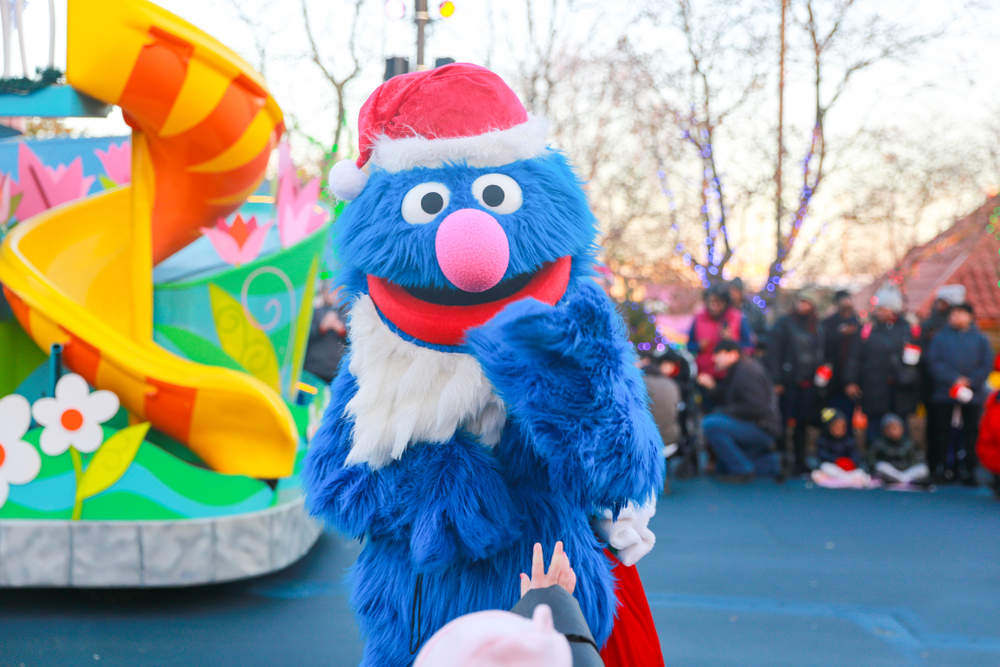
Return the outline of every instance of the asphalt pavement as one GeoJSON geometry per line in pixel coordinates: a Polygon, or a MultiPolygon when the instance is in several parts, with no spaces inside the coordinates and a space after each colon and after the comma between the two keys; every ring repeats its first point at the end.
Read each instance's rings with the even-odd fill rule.
{"type": "MultiPolygon", "coordinates": [[[[765,480],[737,486],[700,479],[673,483],[673,493],[661,499],[653,524],[658,546],[639,564],[668,665],[1000,665],[1000,503],[985,489],[945,488],[932,493],[818,489],[799,479],[780,485],[765,480]]],[[[363,647],[347,599],[346,575],[360,545],[328,533],[303,560],[280,572],[253,580],[191,589],[122,591],[0,590],[0,665],[173,665],[222,667],[229,665],[356,665],[363,647]]]]}

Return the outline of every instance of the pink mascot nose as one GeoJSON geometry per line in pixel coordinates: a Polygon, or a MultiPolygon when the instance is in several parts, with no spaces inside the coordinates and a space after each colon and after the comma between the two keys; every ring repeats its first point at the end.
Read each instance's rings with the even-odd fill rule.
{"type": "Polygon", "coordinates": [[[507,236],[495,218],[482,210],[465,208],[452,212],[441,223],[436,234],[435,246],[438,263],[447,280],[463,291],[476,293],[485,291],[498,284],[506,272],[509,262],[509,244],[507,236]]]}

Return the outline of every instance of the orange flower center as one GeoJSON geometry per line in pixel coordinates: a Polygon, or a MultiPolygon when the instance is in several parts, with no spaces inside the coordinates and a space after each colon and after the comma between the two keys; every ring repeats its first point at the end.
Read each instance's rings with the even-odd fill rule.
{"type": "Polygon", "coordinates": [[[83,424],[83,416],[80,411],[73,409],[67,409],[61,416],[61,424],[63,428],[69,431],[77,431],[83,424]]]}
{"type": "Polygon", "coordinates": [[[229,228],[229,233],[241,250],[250,236],[255,230],[257,226],[255,216],[251,217],[249,221],[245,221],[241,215],[237,215],[229,228]]]}
{"type": "Polygon", "coordinates": [[[0,467],[2,467],[6,457],[6,454],[3,446],[0,443],[0,467]]]}

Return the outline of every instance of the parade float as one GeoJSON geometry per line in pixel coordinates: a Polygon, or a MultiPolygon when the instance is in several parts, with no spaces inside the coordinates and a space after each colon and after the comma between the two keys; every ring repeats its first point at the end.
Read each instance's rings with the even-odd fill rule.
{"type": "Polygon", "coordinates": [[[323,267],[330,217],[318,203],[319,181],[301,184],[284,150],[273,187],[260,186],[283,129],[282,113],[260,78],[239,56],[187,23],[143,0],[68,0],[66,77],[29,94],[0,95],[0,116],[85,116],[120,106],[133,134],[115,139],[60,139],[60,156],[77,149],[74,159],[47,157],[51,143],[4,141],[0,151],[17,151],[0,185],[0,468],[0,586],[169,586],[225,581],[271,572],[299,559],[315,542],[320,528],[305,514],[298,476],[308,436],[328,398],[323,384],[301,374],[317,281],[323,267]]]}

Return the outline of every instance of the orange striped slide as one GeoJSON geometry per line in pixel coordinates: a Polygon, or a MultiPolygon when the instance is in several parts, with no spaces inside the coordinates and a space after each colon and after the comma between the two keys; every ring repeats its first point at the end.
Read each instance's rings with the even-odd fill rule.
{"type": "Polygon", "coordinates": [[[192,26],[145,0],[69,0],[67,78],[71,86],[100,100],[120,106],[133,130],[132,184],[50,210],[16,226],[0,248],[0,281],[21,325],[43,349],[61,342],[67,366],[98,388],[114,390],[131,413],[191,447],[208,465],[220,472],[275,479],[291,473],[297,446],[297,431],[287,406],[275,391],[250,375],[184,360],[158,347],[152,340],[152,266],[195,239],[200,228],[233,211],[260,184],[270,154],[284,128],[282,113],[257,74],[239,56],[192,26]]]}

